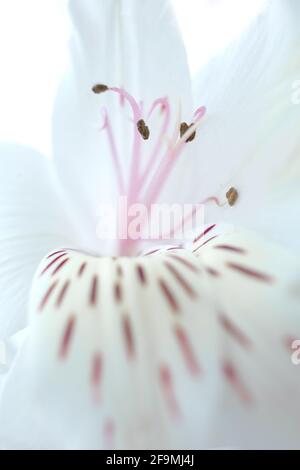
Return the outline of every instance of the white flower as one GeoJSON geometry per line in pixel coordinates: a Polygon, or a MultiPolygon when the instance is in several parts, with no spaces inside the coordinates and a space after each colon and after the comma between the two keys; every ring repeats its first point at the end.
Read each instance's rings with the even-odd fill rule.
{"type": "Polygon", "coordinates": [[[296,229],[299,224],[299,107],[291,103],[291,84],[300,74],[298,55],[300,36],[298,31],[299,1],[274,1],[237,47],[233,45],[224,56],[202,72],[194,85],[195,109],[184,52],[168,2],[155,0],[70,0],[73,19],[72,66],[59,95],[55,113],[53,142],[55,167],[33,151],[2,145],[0,258],[0,328],[8,350],[0,381],[0,444],[6,448],[121,448],[298,447],[300,373],[291,360],[293,339],[300,338],[299,245],[296,229]],[[126,194],[132,202],[205,203],[205,228],[198,233],[191,247],[155,247],[143,256],[138,256],[139,245],[129,240],[120,244],[100,242],[96,233],[99,205],[126,194]]]}

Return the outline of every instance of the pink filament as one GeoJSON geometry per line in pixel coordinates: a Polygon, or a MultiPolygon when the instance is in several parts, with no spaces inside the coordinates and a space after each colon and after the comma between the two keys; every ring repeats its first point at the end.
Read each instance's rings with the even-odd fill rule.
{"type": "MultiPolygon", "coordinates": [[[[179,128],[180,124],[180,112],[176,121],[174,131],[168,144],[167,148],[163,151],[163,141],[167,137],[167,133],[170,123],[170,105],[167,97],[159,98],[154,101],[147,115],[148,120],[159,106],[160,107],[164,117],[158,137],[145,169],[141,175],[140,166],[142,154],[141,150],[142,138],[137,127],[137,123],[143,118],[143,104],[136,101],[128,92],[121,88],[111,87],[108,90],[119,95],[122,107],[126,101],[131,108],[134,128],[134,135],[129,178],[127,186],[125,182],[111,123],[106,112],[105,113],[104,124],[103,128],[106,130],[110,147],[120,194],[128,196],[128,206],[138,201],[149,177],[156,166],[159,165],[150,181],[150,185],[145,197],[146,206],[150,207],[157,199],[186,144],[187,139],[194,133],[206,111],[205,107],[201,107],[197,109],[193,116],[194,122],[182,137],[178,139],[179,128]],[[161,157],[160,163],[158,164],[160,155],[161,157]]],[[[120,255],[127,254],[137,242],[133,240],[128,239],[126,240],[120,240],[119,245],[120,255]]],[[[189,219],[194,215],[195,208],[188,216],[184,218],[178,226],[168,234],[171,237],[189,219]]],[[[218,206],[222,206],[216,197],[211,197],[202,201],[202,205],[208,202],[215,202],[218,206]]]]}

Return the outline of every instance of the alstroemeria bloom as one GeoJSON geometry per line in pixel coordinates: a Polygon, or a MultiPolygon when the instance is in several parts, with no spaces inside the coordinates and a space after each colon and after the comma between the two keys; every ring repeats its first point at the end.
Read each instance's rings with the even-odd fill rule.
{"type": "Polygon", "coordinates": [[[32,151],[8,146],[1,147],[0,233],[0,328],[6,347],[6,365],[2,366],[0,378],[0,441],[3,448],[120,448],[299,447],[300,413],[299,403],[300,373],[291,359],[293,339],[300,339],[299,244],[296,229],[299,218],[299,107],[291,102],[292,83],[300,75],[298,21],[300,10],[298,0],[274,0],[242,40],[202,73],[192,92],[184,50],[167,0],[70,0],[73,23],[72,61],[69,73],[57,99],[53,137],[54,165],[32,151]],[[204,203],[206,226],[198,232],[191,246],[162,247],[154,243],[144,256],[137,241],[105,242],[96,237],[100,204],[117,201],[119,196],[126,195],[131,203],[204,203]]]}

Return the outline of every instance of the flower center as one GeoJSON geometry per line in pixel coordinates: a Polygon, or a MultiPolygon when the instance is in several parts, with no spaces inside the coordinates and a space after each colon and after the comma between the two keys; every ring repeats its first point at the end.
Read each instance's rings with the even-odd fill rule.
{"type": "MultiPolygon", "coordinates": [[[[197,130],[207,110],[204,106],[197,109],[193,117],[192,123],[181,122],[179,115],[176,121],[174,131],[168,136],[171,118],[170,104],[167,97],[158,98],[153,103],[147,115],[143,112],[143,103],[138,103],[132,95],[122,88],[112,87],[102,84],[95,84],[91,90],[96,94],[110,92],[119,95],[122,104],[128,103],[132,111],[133,133],[133,143],[129,177],[127,182],[125,179],[112,126],[106,108],[104,112],[104,123],[102,129],[106,131],[120,196],[127,196],[128,206],[140,201],[143,193],[143,201],[146,207],[150,208],[157,200],[180,156],[183,152],[186,145],[195,139],[197,130]],[[163,120],[159,130],[158,136],[154,139],[149,158],[143,169],[141,165],[143,148],[142,141],[151,141],[151,131],[146,123],[157,109],[160,109],[163,120]],[[145,188],[147,189],[144,195],[145,188]]],[[[233,206],[238,198],[238,191],[231,187],[226,195],[227,203],[221,204],[216,196],[210,196],[198,204],[214,203],[221,207],[227,204],[233,206]]],[[[120,240],[119,255],[131,254],[138,241],[127,236],[127,239],[120,240]]],[[[193,217],[193,211],[181,221],[181,226],[187,218],[193,217]]]]}

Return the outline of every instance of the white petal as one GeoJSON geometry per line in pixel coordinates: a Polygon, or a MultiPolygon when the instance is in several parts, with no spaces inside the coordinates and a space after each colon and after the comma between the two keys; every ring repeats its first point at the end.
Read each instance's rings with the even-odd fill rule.
{"type": "MultiPolygon", "coordinates": [[[[254,23],[250,29],[222,55],[201,71],[195,83],[195,93],[207,107],[207,117],[197,141],[198,172],[195,176],[199,188],[198,199],[214,194],[226,201],[225,194],[228,188],[234,186],[240,193],[239,203],[233,208],[214,211],[206,210],[210,220],[219,220],[236,223],[252,228],[256,228],[272,238],[286,240],[289,234],[291,244],[293,236],[291,231],[286,234],[287,213],[279,208],[287,204],[278,198],[291,191],[284,187],[290,184],[299,185],[300,171],[300,133],[299,129],[300,105],[296,103],[296,81],[300,75],[300,66],[298,58],[300,43],[300,32],[297,20],[300,14],[299,4],[296,0],[270,1],[268,8],[254,23]],[[276,210],[278,202],[280,207],[276,210]]],[[[290,204],[288,225],[299,228],[299,218],[293,213],[299,205],[299,197],[290,204]]]]}
{"type": "Polygon", "coordinates": [[[14,385],[13,369],[3,388],[0,412],[1,422],[9,423],[5,428],[6,446],[13,446],[16,439],[25,447],[46,448],[112,448],[125,449],[234,447],[239,448],[299,448],[299,372],[291,361],[291,338],[300,338],[299,302],[299,263],[284,252],[248,233],[235,230],[225,234],[215,225],[200,235],[194,245],[195,253],[171,250],[137,258],[96,258],[68,250],[61,258],[53,262],[55,255],[45,258],[38,269],[31,295],[31,334],[26,347],[15,363],[15,369],[27,408],[16,402],[13,413],[18,417],[19,411],[29,427],[38,429],[40,437],[36,443],[18,430],[18,420],[11,421],[9,407],[14,385]],[[30,375],[26,372],[30,363],[30,375]]]}
{"type": "Polygon", "coordinates": [[[14,333],[19,329],[25,326],[28,295],[33,276],[41,258],[50,250],[58,246],[70,246],[71,240],[75,241],[77,237],[73,235],[72,227],[68,220],[69,218],[63,208],[63,199],[57,194],[50,163],[46,158],[32,150],[11,145],[1,144],[0,149],[1,178],[0,185],[0,288],[1,292],[0,301],[0,334],[1,338],[14,333]]]}
{"type": "Polygon", "coordinates": [[[121,162],[125,174],[130,164],[133,129],[133,125],[128,126],[129,111],[121,109],[118,97],[95,96],[91,91],[91,87],[97,83],[126,88],[139,101],[144,100],[146,113],[152,101],[161,96],[168,96],[175,105],[176,113],[180,100],[184,111],[191,108],[191,95],[189,75],[184,49],[177,31],[177,26],[168,1],[148,0],[141,2],[137,0],[122,1],[112,0],[72,0],[70,3],[73,22],[72,37],[72,56],[70,72],[61,88],[57,101],[54,119],[54,155],[59,173],[66,187],[71,191],[73,200],[83,207],[82,218],[90,229],[91,237],[91,248],[97,249],[97,241],[95,237],[96,218],[100,203],[111,201],[116,193],[116,179],[113,173],[111,151],[107,144],[107,137],[100,129],[103,123],[101,108],[104,104],[108,106],[108,111],[113,113],[113,130],[118,146],[121,162]]]}

